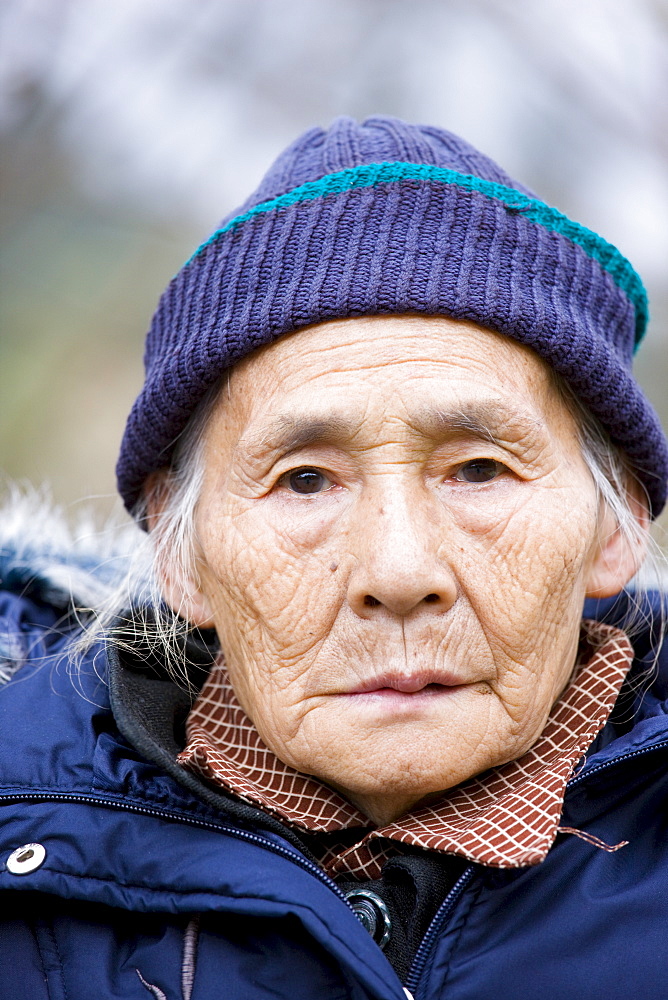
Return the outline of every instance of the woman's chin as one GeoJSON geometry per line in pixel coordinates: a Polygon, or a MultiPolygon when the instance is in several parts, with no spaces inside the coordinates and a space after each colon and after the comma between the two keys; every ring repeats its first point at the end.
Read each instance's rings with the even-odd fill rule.
{"type": "Polygon", "coordinates": [[[386,788],[380,788],[367,792],[354,792],[339,786],[331,786],[366,815],[375,826],[382,827],[394,822],[410,811],[437,802],[448,789],[444,787],[428,793],[414,788],[399,788],[391,791],[386,788]]]}

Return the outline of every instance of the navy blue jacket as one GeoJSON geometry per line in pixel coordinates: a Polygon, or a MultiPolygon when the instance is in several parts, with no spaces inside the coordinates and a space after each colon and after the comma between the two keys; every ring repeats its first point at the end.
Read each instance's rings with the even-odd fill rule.
{"type": "MultiPolygon", "coordinates": [[[[107,681],[108,653],[100,646],[88,655],[79,674],[72,675],[65,652],[74,626],[43,592],[6,593],[0,601],[0,647],[21,666],[0,690],[0,999],[5,1000],[303,1000],[406,1000],[403,984],[335,886],[286,836],[207,802],[146,757],[123,736],[111,710],[107,681]],[[35,842],[46,848],[44,862],[25,874],[14,874],[6,865],[15,849],[35,842]]],[[[562,822],[614,844],[626,839],[629,845],[611,854],[570,835],[559,835],[546,860],[536,867],[500,871],[471,863],[449,893],[419,948],[406,987],[417,1000],[658,1000],[667,996],[666,969],[668,954],[668,657],[662,656],[649,689],[625,694],[568,788],[562,822]]],[[[633,676],[652,660],[655,638],[650,627],[634,641],[638,657],[633,676]]],[[[597,615],[614,622],[624,610],[622,602],[602,602],[597,615]]]]}

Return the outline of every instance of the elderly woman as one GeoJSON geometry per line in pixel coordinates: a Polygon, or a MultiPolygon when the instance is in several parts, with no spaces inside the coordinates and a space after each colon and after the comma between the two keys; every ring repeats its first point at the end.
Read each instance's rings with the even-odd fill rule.
{"type": "Polygon", "coordinates": [[[660,598],[624,589],[645,558],[648,523],[666,500],[668,449],[656,418],[630,373],[631,356],[647,322],[643,284],[613,246],[543,203],[465,142],[439,129],[376,118],[308,131],[281,155],[252,197],[195,252],[161,299],[146,345],[146,381],[128,422],[118,466],[119,492],[151,544],[157,597],[135,583],[130,606],[109,623],[110,598],[97,615],[82,611],[85,562],[66,597],[56,557],[22,549],[5,555],[7,682],[0,695],[3,729],[1,998],[207,1000],[257,998],[630,1000],[663,997],[668,912],[666,662],[660,655],[660,598]]]}

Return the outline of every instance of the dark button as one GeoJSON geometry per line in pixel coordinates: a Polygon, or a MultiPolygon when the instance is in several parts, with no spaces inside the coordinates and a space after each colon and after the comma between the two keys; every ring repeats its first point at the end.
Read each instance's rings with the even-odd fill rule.
{"type": "Polygon", "coordinates": [[[390,938],[392,925],[389,911],[385,903],[379,895],[372,891],[363,889],[354,889],[345,893],[345,897],[360,921],[381,949],[385,948],[390,938]]]}

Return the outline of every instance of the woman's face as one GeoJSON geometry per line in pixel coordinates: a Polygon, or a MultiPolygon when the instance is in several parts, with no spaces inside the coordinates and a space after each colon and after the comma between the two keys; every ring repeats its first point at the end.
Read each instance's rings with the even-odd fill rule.
{"type": "Polygon", "coordinates": [[[282,761],[337,788],[379,824],[391,820],[422,799],[525,752],[537,738],[573,667],[584,595],[619,590],[610,531],[603,532],[593,483],[579,452],[574,421],[550,381],[546,366],[529,349],[474,325],[442,318],[393,317],[351,319],[321,324],[284,337],[235,366],[205,433],[205,480],[196,518],[199,553],[199,588],[187,605],[195,623],[215,625],[237,697],[264,741],[282,761]]]}

